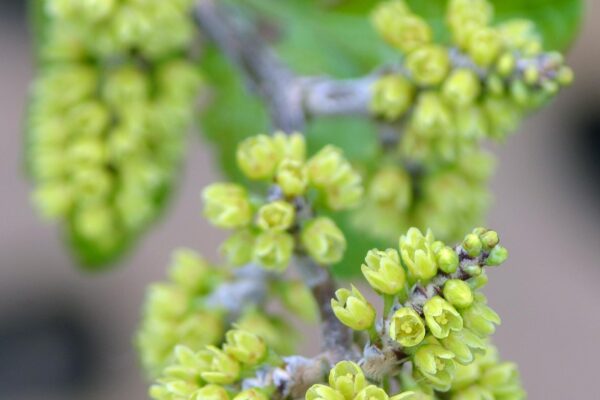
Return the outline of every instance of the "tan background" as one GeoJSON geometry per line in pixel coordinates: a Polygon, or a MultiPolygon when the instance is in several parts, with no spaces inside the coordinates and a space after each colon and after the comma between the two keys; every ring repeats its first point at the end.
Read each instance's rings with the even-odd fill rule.
{"type": "MultiPolygon", "coordinates": [[[[501,165],[493,183],[496,204],[489,218],[489,225],[500,231],[512,255],[506,267],[493,272],[488,294],[492,305],[504,318],[495,339],[505,358],[518,361],[531,399],[559,400],[600,398],[597,376],[600,371],[600,256],[600,186],[598,177],[583,178],[572,136],[580,113],[600,112],[600,82],[597,70],[600,59],[600,3],[591,0],[582,34],[568,58],[576,73],[578,82],[547,109],[529,119],[505,146],[495,146],[501,165]]],[[[184,181],[167,218],[152,231],[126,264],[111,273],[97,276],[85,276],[76,272],[53,227],[42,223],[28,204],[29,187],[21,171],[21,120],[27,85],[33,73],[24,22],[8,10],[2,10],[0,22],[0,322],[25,310],[70,309],[91,327],[96,352],[93,356],[94,379],[73,394],[31,391],[18,399],[144,399],[146,389],[137,369],[130,338],[136,326],[145,286],[150,282],[161,278],[171,249],[183,245],[194,247],[211,256],[221,236],[199,217],[199,190],[216,176],[207,148],[192,137],[184,181]]],[[[14,373],[19,374],[18,367],[3,365],[0,368],[16,368],[14,373]]]]}

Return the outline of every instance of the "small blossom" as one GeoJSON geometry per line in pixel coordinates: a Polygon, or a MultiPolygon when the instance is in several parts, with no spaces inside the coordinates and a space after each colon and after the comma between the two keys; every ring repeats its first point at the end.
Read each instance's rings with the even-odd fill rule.
{"type": "Polygon", "coordinates": [[[450,351],[445,349],[439,344],[428,344],[420,347],[415,354],[414,359],[414,364],[417,369],[431,384],[434,388],[440,391],[446,391],[450,388],[454,375],[455,366],[454,359],[455,355],[450,351]]]}
{"type": "Polygon", "coordinates": [[[464,107],[473,103],[479,95],[481,91],[481,86],[479,78],[472,70],[464,68],[454,70],[445,81],[442,88],[445,99],[452,104],[459,107],[464,107]]]}
{"type": "Polygon", "coordinates": [[[198,354],[199,359],[202,361],[205,367],[204,371],[199,375],[206,381],[215,384],[230,384],[234,382],[239,378],[240,366],[236,360],[224,352],[213,346],[207,346],[205,350],[200,351],[198,354]]]}
{"type": "Polygon", "coordinates": [[[273,144],[277,153],[279,156],[279,160],[289,160],[302,163],[305,161],[306,153],[306,145],[304,137],[301,133],[296,132],[289,135],[283,132],[275,132],[272,138],[273,144]]]}
{"type": "Polygon", "coordinates": [[[320,384],[316,384],[311,386],[307,392],[306,391],[305,400],[345,400],[344,396],[338,391],[326,385],[320,384]]]}
{"type": "Polygon", "coordinates": [[[496,266],[500,265],[505,262],[508,257],[508,250],[502,246],[496,245],[490,252],[490,253],[486,260],[486,265],[491,266],[496,266]]]}
{"type": "Polygon", "coordinates": [[[239,167],[245,175],[252,179],[265,179],[272,176],[279,161],[280,156],[271,138],[266,135],[257,135],[246,139],[239,144],[236,155],[237,161],[239,167]]]}
{"type": "Polygon", "coordinates": [[[454,273],[457,269],[459,262],[458,256],[456,252],[451,247],[445,246],[438,251],[437,251],[435,255],[439,268],[445,273],[450,274],[454,273]]]}
{"type": "Polygon", "coordinates": [[[287,159],[282,161],[277,170],[275,180],[286,196],[298,196],[304,193],[308,184],[308,175],[303,163],[291,159],[287,159]]]}
{"type": "MultiPolygon", "coordinates": [[[[250,388],[252,389],[245,390],[237,394],[233,399],[234,400],[267,400],[270,398],[264,393],[256,388],[250,388]]],[[[200,400],[202,399],[197,399],[200,400]]]]}
{"type": "Polygon", "coordinates": [[[451,331],[460,331],[463,327],[463,321],[460,315],[452,305],[442,298],[438,296],[435,296],[426,302],[423,308],[423,311],[427,325],[432,334],[437,338],[446,338],[451,331]]]}
{"type": "Polygon", "coordinates": [[[266,231],[284,231],[291,227],[295,219],[295,211],[294,206],[285,201],[279,200],[274,202],[263,205],[258,211],[257,218],[257,222],[258,227],[266,231]]]}
{"type": "Polygon", "coordinates": [[[502,41],[499,33],[494,28],[485,27],[476,30],[470,35],[467,50],[475,63],[483,67],[488,67],[496,60],[500,53],[502,48],[502,41]]]}
{"type": "Polygon", "coordinates": [[[390,74],[381,78],[374,84],[372,89],[373,93],[372,101],[370,107],[373,113],[389,121],[394,121],[406,113],[411,106],[414,98],[415,89],[408,79],[399,74],[390,74]]]}
{"type": "Polygon", "coordinates": [[[247,264],[252,260],[256,236],[255,236],[250,229],[241,229],[232,234],[230,237],[225,240],[220,249],[231,266],[239,266],[247,264]]]}
{"type": "Polygon", "coordinates": [[[357,394],[367,385],[367,382],[363,372],[359,365],[350,361],[341,361],[332,368],[329,375],[329,385],[334,389],[341,393],[346,399],[354,399],[357,394]]]}
{"type": "Polygon", "coordinates": [[[249,365],[254,365],[260,362],[265,356],[267,352],[267,348],[263,340],[256,335],[247,331],[239,329],[235,329],[227,332],[226,335],[226,342],[223,346],[224,352],[235,358],[239,362],[249,365]]]}
{"type": "Polygon", "coordinates": [[[404,307],[397,310],[393,315],[390,321],[389,333],[390,337],[405,347],[410,347],[415,346],[422,342],[426,335],[425,325],[422,319],[414,309],[410,307],[404,307]]]}
{"type": "Polygon", "coordinates": [[[204,215],[216,226],[224,228],[236,228],[248,225],[252,217],[252,211],[249,199],[245,189],[241,186],[236,184],[222,183],[216,183],[205,188],[202,194],[204,202],[204,215]]]}
{"type": "Polygon", "coordinates": [[[341,260],[344,254],[346,247],[346,240],[342,232],[330,218],[324,217],[318,217],[306,223],[302,229],[301,236],[302,244],[308,253],[317,263],[326,265],[335,263],[341,260]]]}
{"type": "Polygon", "coordinates": [[[437,274],[437,265],[431,244],[433,243],[433,235],[429,231],[425,237],[417,228],[410,228],[406,234],[400,237],[399,245],[402,261],[407,268],[411,276],[420,280],[429,280],[437,274]]]}
{"type": "Polygon", "coordinates": [[[469,256],[473,258],[478,256],[481,253],[483,246],[482,242],[478,235],[474,234],[469,234],[465,236],[465,237],[462,243],[463,248],[469,256]]]}
{"type": "Polygon", "coordinates": [[[404,270],[400,264],[399,254],[397,250],[389,249],[382,251],[374,249],[368,252],[365,260],[365,264],[361,265],[361,270],[366,279],[373,288],[380,293],[392,295],[397,293],[403,289],[406,279],[404,270]]]}
{"type": "Polygon", "coordinates": [[[440,84],[446,77],[450,68],[450,61],[447,49],[441,46],[435,45],[425,45],[409,53],[406,59],[406,66],[410,73],[412,78],[420,85],[429,86],[440,84]]]}
{"type": "Polygon", "coordinates": [[[374,385],[369,385],[359,392],[353,400],[387,400],[390,398],[385,391],[381,388],[374,385]]]}
{"type": "Polygon", "coordinates": [[[254,248],[254,253],[253,257],[255,261],[267,269],[281,270],[285,270],[287,267],[291,258],[294,247],[294,240],[292,236],[286,233],[268,231],[262,233],[256,237],[254,248]]]}
{"type": "Polygon", "coordinates": [[[369,328],[373,325],[375,318],[375,311],[373,307],[353,285],[351,291],[345,288],[339,289],[335,292],[336,298],[331,300],[331,305],[336,316],[342,323],[355,330],[365,330],[369,328]]]}
{"type": "Polygon", "coordinates": [[[195,395],[195,400],[229,400],[230,398],[226,390],[221,386],[213,384],[209,384],[201,388],[195,395]]]}
{"type": "Polygon", "coordinates": [[[472,362],[475,356],[475,353],[483,353],[486,347],[484,341],[476,335],[467,329],[464,329],[458,332],[452,332],[445,338],[441,340],[442,345],[447,349],[451,351],[455,354],[455,361],[461,364],[466,365],[472,362]]]}
{"type": "Polygon", "coordinates": [[[496,312],[486,305],[486,299],[484,295],[480,293],[476,294],[474,303],[469,307],[461,311],[464,322],[464,326],[472,331],[479,336],[483,338],[487,337],[495,332],[495,326],[501,324],[501,320],[496,312]]]}

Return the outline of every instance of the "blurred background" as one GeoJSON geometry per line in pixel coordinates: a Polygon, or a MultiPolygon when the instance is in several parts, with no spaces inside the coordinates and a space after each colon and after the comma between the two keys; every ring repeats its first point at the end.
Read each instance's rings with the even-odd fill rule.
{"type": "MultiPolygon", "coordinates": [[[[214,259],[221,236],[200,217],[199,191],[218,176],[208,150],[196,137],[191,137],[185,177],[168,216],[153,230],[121,268],[101,275],[84,275],[76,271],[55,227],[42,223],[29,203],[30,188],[23,174],[21,153],[23,110],[33,70],[23,2],[3,0],[0,5],[0,399],[87,399],[146,399],[147,384],[140,375],[132,343],[146,284],[163,278],[170,251],[179,246],[189,246],[214,259]]],[[[496,201],[487,224],[500,232],[511,255],[506,267],[493,271],[487,293],[491,304],[504,319],[495,337],[504,357],[518,362],[530,399],[557,400],[598,397],[596,378],[600,356],[600,118],[600,81],[597,70],[600,59],[600,2],[590,1],[581,34],[567,57],[577,76],[575,85],[561,93],[552,105],[530,118],[504,146],[497,146],[500,167],[492,185],[496,201]]],[[[313,354],[317,348],[306,343],[305,352],[313,354]]]]}

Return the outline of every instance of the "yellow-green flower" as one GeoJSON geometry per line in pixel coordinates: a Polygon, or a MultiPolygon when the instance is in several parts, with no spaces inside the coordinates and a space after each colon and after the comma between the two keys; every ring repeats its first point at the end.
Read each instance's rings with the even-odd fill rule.
{"type": "Polygon", "coordinates": [[[414,98],[415,89],[408,79],[399,74],[390,74],[379,79],[374,84],[372,89],[373,93],[372,100],[370,107],[373,113],[389,121],[395,120],[405,114],[411,106],[414,98]]]}
{"type": "Polygon", "coordinates": [[[381,388],[374,385],[367,386],[358,393],[354,399],[355,400],[387,400],[390,398],[385,391],[381,388]]]}
{"type": "Polygon", "coordinates": [[[176,284],[193,292],[202,292],[209,289],[209,279],[212,274],[211,269],[206,260],[197,253],[189,249],[177,249],[172,256],[172,262],[169,268],[169,279],[176,284]]]}
{"type": "Polygon", "coordinates": [[[415,82],[420,85],[427,86],[439,85],[446,77],[450,68],[450,61],[447,49],[442,46],[430,44],[418,48],[407,55],[405,64],[415,82]]]}
{"type": "Polygon", "coordinates": [[[213,225],[223,228],[236,228],[248,225],[252,218],[252,208],[246,190],[240,185],[228,183],[217,183],[209,186],[204,189],[202,196],[204,203],[204,214],[213,225]]]}
{"type": "Polygon", "coordinates": [[[421,94],[416,105],[414,113],[411,120],[411,127],[419,134],[425,137],[443,136],[453,132],[452,114],[439,93],[435,91],[428,91],[421,94]]]}
{"type": "Polygon", "coordinates": [[[451,304],[456,307],[461,308],[465,308],[470,306],[473,302],[473,294],[471,289],[467,283],[461,280],[457,279],[450,279],[444,284],[443,291],[444,298],[451,304]]]}
{"type": "Polygon", "coordinates": [[[306,391],[305,400],[346,400],[342,394],[338,391],[326,385],[320,384],[316,384],[311,386],[307,392],[306,391]]]}
{"type": "Polygon", "coordinates": [[[463,329],[458,332],[452,332],[445,338],[441,340],[442,345],[447,349],[451,351],[455,354],[455,361],[464,365],[471,363],[475,357],[475,353],[484,353],[486,346],[484,341],[472,332],[467,329],[463,329]]]}
{"type": "Polygon", "coordinates": [[[267,269],[280,270],[285,270],[287,267],[291,258],[294,247],[294,239],[290,234],[286,233],[270,231],[266,231],[257,236],[255,241],[253,259],[262,266],[267,269]]]}
{"type": "Polygon", "coordinates": [[[331,300],[331,305],[336,316],[342,323],[355,330],[365,330],[373,326],[375,319],[375,310],[371,304],[366,300],[356,287],[352,286],[350,290],[343,288],[337,290],[335,294],[336,298],[331,300]]]}
{"type": "Polygon", "coordinates": [[[422,342],[425,337],[426,331],[424,322],[417,312],[411,307],[404,307],[397,310],[393,315],[390,321],[389,332],[391,338],[405,347],[411,347],[417,345],[422,342]]]}
{"type": "Polygon", "coordinates": [[[368,252],[365,260],[365,264],[361,265],[361,270],[366,279],[374,290],[384,294],[393,295],[397,293],[403,289],[406,279],[404,270],[400,264],[400,258],[397,250],[392,249],[388,249],[384,251],[373,249],[368,252]]]}
{"type": "Polygon", "coordinates": [[[256,223],[259,228],[266,231],[284,231],[291,227],[295,219],[295,210],[293,205],[288,202],[282,200],[278,200],[264,205],[258,210],[256,223]]]}
{"type": "Polygon", "coordinates": [[[437,338],[446,338],[451,331],[460,331],[463,327],[463,321],[461,316],[451,304],[439,296],[435,296],[426,302],[423,308],[423,311],[427,325],[432,334],[437,338]]]}
{"type": "Polygon", "coordinates": [[[410,175],[404,169],[393,166],[387,166],[380,169],[371,179],[368,193],[368,197],[379,204],[386,206],[391,206],[400,211],[404,211],[410,206],[413,199],[413,189],[410,175]]]}
{"type": "Polygon", "coordinates": [[[406,391],[398,394],[390,398],[390,400],[435,400],[432,396],[422,392],[418,391],[414,391],[410,390],[412,391],[406,391]]]}
{"type": "Polygon", "coordinates": [[[266,394],[261,391],[260,390],[255,388],[250,388],[252,389],[245,390],[237,394],[233,399],[234,400],[267,400],[269,399],[266,394]]]}
{"type": "Polygon", "coordinates": [[[281,162],[277,170],[275,180],[286,196],[298,196],[304,193],[308,184],[308,175],[305,167],[303,163],[295,160],[287,159],[281,162]]]}
{"type": "Polygon", "coordinates": [[[249,365],[254,365],[260,362],[267,354],[267,348],[264,341],[256,335],[247,331],[239,329],[236,329],[226,332],[226,342],[223,346],[223,351],[233,357],[240,362],[249,365]]]}
{"type": "Polygon", "coordinates": [[[454,376],[455,364],[453,360],[455,356],[451,351],[445,349],[441,346],[437,344],[427,344],[420,347],[415,354],[414,359],[414,364],[416,368],[429,382],[436,390],[443,391],[447,391],[450,387],[454,376]]]}
{"type": "Polygon", "coordinates": [[[326,217],[318,217],[306,223],[301,232],[301,241],[308,254],[318,263],[324,265],[336,263],[341,260],[346,248],[346,240],[342,232],[337,226],[334,221],[326,217]]]}
{"type": "Polygon", "coordinates": [[[283,132],[275,132],[272,138],[273,144],[277,153],[279,156],[279,160],[290,160],[302,163],[305,161],[306,153],[306,145],[304,137],[301,133],[296,132],[289,135],[283,132]]]}
{"type": "Polygon", "coordinates": [[[467,51],[475,63],[483,67],[488,67],[497,59],[502,49],[502,41],[500,35],[497,30],[487,27],[481,28],[473,32],[469,39],[467,51]]]}
{"type": "Polygon", "coordinates": [[[372,19],[375,26],[382,37],[389,43],[401,51],[405,52],[409,52],[430,42],[432,38],[432,32],[430,26],[421,18],[411,13],[409,9],[403,1],[396,0],[382,3],[374,10],[372,19]]]}
{"type": "Polygon", "coordinates": [[[448,274],[454,273],[457,269],[459,263],[459,259],[457,253],[451,247],[445,246],[438,250],[435,255],[436,260],[440,270],[448,274]]]}
{"type": "Polygon", "coordinates": [[[225,389],[221,386],[213,384],[210,384],[203,387],[197,391],[194,398],[198,400],[200,399],[205,400],[228,400],[230,399],[229,395],[225,389]]]}
{"type": "Polygon", "coordinates": [[[341,361],[332,368],[329,374],[329,385],[334,389],[341,393],[346,399],[354,399],[357,394],[367,385],[367,381],[362,370],[358,364],[350,361],[341,361]]]}
{"type": "Polygon", "coordinates": [[[206,381],[210,383],[223,385],[233,383],[239,378],[240,370],[240,365],[234,358],[214,346],[207,346],[205,349],[200,351],[197,356],[203,364],[203,370],[200,375],[206,381]]]}
{"type": "Polygon", "coordinates": [[[464,107],[473,103],[479,95],[481,91],[481,85],[479,77],[471,70],[466,68],[454,70],[445,81],[442,89],[445,100],[454,105],[460,107],[464,107]]]}
{"type": "Polygon", "coordinates": [[[483,338],[487,337],[495,332],[495,326],[500,324],[501,320],[498,314],[486,305],[486,299],[484,295],[478,292],[475,296],[475,301],[471,306],[461,311],[464,322],[464,326],[472,331],[479,336],[483,338]]]}
{"type": "Polygon", "coordinates": [[[252,260],[255,242],[255,234],[249,229],[242,229],[237,231],[224,241],[220,249],[231,266],[239,266],[247,264],[252,260]]]}
{"type": "Polygon", "coordinates": [[[500,265],[505,262],[508,257],[508,253],[507,249],[500,245],[496,245],[490,252],[486,260],[486,265],[491,266],[496,266],[500,265]]]}
{"type": "Polygon", "coordinates": [[[407,234],[400,237],[399,244],[401,258],[403,263],[408,269],[410,277],[419,280],[429,280],[437,274],[437,265],[432,247],[433,239],[433,235],[429,230],[425,236],[418,229],[413,227],[408,230],[407,234]]]}
{"type": "Polygon", "coordinates": [[[274,173],[281,156],[278,152],[271,138],[266,135],[257,135],[246,139],[238,145],[236,156],[238,165],[242,172],[251,179],[265,179],[271,177],[274,173]]]}

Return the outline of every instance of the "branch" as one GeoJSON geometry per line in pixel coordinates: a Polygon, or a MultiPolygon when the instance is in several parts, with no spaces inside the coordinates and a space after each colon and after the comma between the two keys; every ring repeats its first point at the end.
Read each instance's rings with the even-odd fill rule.
{"type": "MultiPolygon", "coordinates": [[[[306,113],[303,104],[303,95],[301,81],[283,64],[252,27],[245,26],[241,28],[216,0],[200,0],[196,8],[196,18],[203,32],[216,43],[245,76],[249,84],[262,96],[270,111],[274,128],[290,133],[304,130],[306,113]]],[[[335,295],[336,285],[329,271],[315,264],[307,257],[301,256],[296,259],[296,264],[319,305],[323,329],[323,344],[331,363],[344,359],[352,350],[352,332],[335,317],[330,302],[335,295]]],[[[348,100],[352,97],[342,96],[348,100]]]]}

